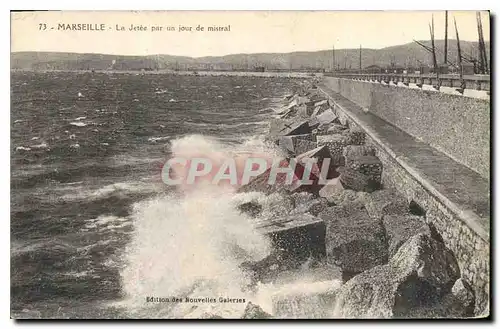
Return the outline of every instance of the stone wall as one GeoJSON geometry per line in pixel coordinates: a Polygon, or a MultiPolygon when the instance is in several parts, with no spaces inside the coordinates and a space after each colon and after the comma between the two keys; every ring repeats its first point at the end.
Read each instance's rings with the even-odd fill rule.
{"type": "Polygon", "coordinates": [[[326,77],[325,82],[326,86],[401,129],[411,135],[428,143],[445,154],[475,171],[488,180],[490,179],[490,101],[437,92],[383,85],[378,83],[374,83],[345,79],[326,77]]]}
{"type": "MultiPolygon", "coordinates": [[[[489,315],[490,309],[489,301],[490,255],[490,247],[489,238],[480,236],[465,224],[460,218],[444,205],[402,166],[376,141],[367,133],[366,144],[374,146],[378,157],[383,163],[383,172],[382,181],[385,187],[394,187],[407,198],[409,202],[413,201],[426,211],[426,221],[435,228],[442,237],[445,244],[455,255],[460,266],[461,276],[469,282],[474,289],[476,302],[474,315],[479,316],[489,315]]],[[[347,121],[350,127],[357,127],[362,130],[351,117],[341,106],[335,105],[336,112],[342,119],[347,121]]]]}

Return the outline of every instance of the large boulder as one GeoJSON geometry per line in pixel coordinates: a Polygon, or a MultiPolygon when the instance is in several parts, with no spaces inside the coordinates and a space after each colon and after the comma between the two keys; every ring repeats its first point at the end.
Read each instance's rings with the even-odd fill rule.
{"type": "Polygon", "coordinates": [[[463,278],[459,278],[455,283],[452,288],[451,293],[453,295],[454,299],[461,309],[463,309],[465,316],[473,316],[474,312],[475,302],[475,295],[473,290],[471,286],[463,278]]]}
{"type": "Polygon", "coordinates": [[[311,159],[315,161],[315,165],[314,168],[318,170],[317,174],[320,175],[324,162],[325,164],[324,178],[330,178],[337,174],[335,170],[336,166],[332,164],[331,155],[327,147],[323,146],[320,146],[315,148],[304,153],[298,155],[295,159],[304,165],[311,159]],[[325,159],[330,159],[330,164],[326,167],[327,163],[325,163],[325,159]]]}
{"type": "Polygon", "coordinates": [[[445,247],[444,243],[436,240],[426,233],[419,233],[411,238],[402,245],[390,261],[394,266],[416,274],[419,278],[432,287],[439,296],[443,293],[449,291],[455,282],[460,276],[460,270],[456,259],[451,251],[445,247]]]}
{"type": "Polygon", "coordinates": [[[459,269],[453,254],[441,243],[424,234],[418,234],[408,240],[390,260],[388,264],[377,266],[354,277],[341,287],[338,293],[335,307],[333,312],[335,317],[350,318],[380,318],[409,317],[414,310],[424,308],[429,305],[436,305],[441,300],[445,293],[449,292],[454,282],[459,276],[459,269]]]}
{"type": "Polygon", "coordinates": [[[365,132],[358,128],[353,128],[344,132],[344,136],[346,136],[349,145],[363,145],[365,142],[365,138],[366,136],[365,132]]]}
{"type": "Polygon", "coordinates": [[[359,172],[369,177],[372,181],[377,183],[379,186],[381,183],[382,172],[383,168],[382,163],[376,156],[370,155],[352,156],[352,155],[345,158],[345,167],[351,170],[359,172]]]}
{"type": "Polygon", "coordinates": [[[384,230],[381,222],[372,220],[368,215],[361,202],[354,202],[341,206],[330,207],[319,213],[318,217],[324,220],[326,224],[326,243],[327,259],[329,263],[338,266],[342,271],[345,279],[348,275],[365,271],[375,266],[383,264],[387,262],[388,256],[384,230]]]}
{"type": "Polygon", "coordinates": [[[358,192],[344,188],[338,177],[329,180],[319,192],[319,196],[325,198],[328,202],[336,205],[340,205],[347,204],[352,202],[361,201],[363,202],[366,197],[366,193],[358,192]]]}
{"type": "Polygon", "coordinates": [[[373,146],[361,145],[349,145],[344,148],[343,153],[343,154],[347,161],[350,159],[361,156],[374,156],[376,155],[376,151],[374,147],[373,146]]]}
{"type": "Polygon", "coordinates": [[[307,119],[306,121],[300,121],[292,124],[286,125],[285,126],[280,132],[281,134],[286,136],[297,135],[310,134],[311,130],[309,126],[307,119]]]}
{"type": "Polygon", "coordinates": [[[302,134],[298,135],[294,135],[282,136],[278,139],[278,146],[279,146],[284,150],[292,154],[298,154],[296,150],[297,144],[298,146],[299,141],[305,141],[314,142],[315,140],[315,136],[314,138],[312,134],[302,134]]]}
{"type": "Polygon", "coordinates": [[[296,192],[309,192],[317,195],[321,187],[319,177],[319,173],[317,169],[313,170],[309,173],[308,180],[312,181],[311,185],[304,177],[307,173],[305,166],[293,159],[287,159],[281,161],[279,165],[280,168],[286,168],[292,165],[292,161],[295,162],[294,171],[292,175],[292,182],[289,181],[289,175],[286,173],[277,173],[274,178],[274,182],[270,179],[273,172],[273,168],[269,168],[263,173],[253,178],[246,184],[239,187],[237,191],[238,193],[247,192],[261,192],[267,194],[278,192],[287,192],[291,193],[296,192]]]}
{"type": "Polygon", "coordinates": [[[452,291],[447,294],[439,301],[433,304],[410,310],[405,316],[409,318],[444,318],[448,319],[457,318],[466,318],[474,316],[474,295],[469,285],[461,279],[458,279],[452,289],[452,291]]]}
{"type": "Polygon", "coordinates": [[[337,120],[337,117],[334,112],[330,109],[327,110],[316,116],[320,126],[323,125],[328,125],[332,123],[336,120],[337,120]]]}
{"type": "Polygon", "coordinates": [[[295,155],[299,155],[305,153],[314,149],[317,148],[317,143],[314,141],[312,141],[304,139],[296,139],[294,145],[294,153],[295,155]]]}
{"type": "Polygon", "coordinates": [[[305,104],[300,104],[302,105],[297,106],[297,116],[300,118],[308,119],[311,115],[313,113],[313,109],[309,107],[305,104]]]}
{"type": "Polygon", "coordinates": [[[382,183],[376,178],[374,178],[358,171],[354,170],[350,168],[344,168],[340,176],[340,180],[342,184],[345,188],[351,189],[355,191],[361,192],[365,192],[369,193],[374,191],[380,189],[382,183]]]}
{"type": "Polygon", "coordinates": [[[255,223],[256,230],[270,238],[272,245],[272,251],[270,255],[261,261],[242,264],[244,268],[253,272],[257,281],[265,281],[270,279],[273,275],[272,271],[297,268],[303,264],[309,259],[316,261],[322,261],[325,257],[325,224],[323,220],[310,214],[303,214],[290,215],[270,220],[268,219],[255,223]]]}
{"type": "Polygon", "coordinates": [[[343,148],[348,145],[346,137],[339,134],[334,135],[317,135],[317,146],[326,146],[330,152],[331,156],[332,156],[332,160],[331,164],[337,166],[343,166],[344,164],[343,148]]]}
{"type": "Polygon", "coordinates": [[[406,241],[416,234],[421,233],[426,234],[432,237],[433,234],[430,228],[422,219],[422,217],[408,214],[402,215],[387,215],[383,216],[383,223],[386,233],[389,250],[389,256],[392,257],[406,241]]]}
{"type": "Polygon", "coordinates": [[[407,200],[399,193],[394,189],[382,189],[368,194],[365,200],[365,206],[370,216],[371,217],[376,220],[380,220],[385,215],[406,215],[409,211],[409,204],[407,200]]]}

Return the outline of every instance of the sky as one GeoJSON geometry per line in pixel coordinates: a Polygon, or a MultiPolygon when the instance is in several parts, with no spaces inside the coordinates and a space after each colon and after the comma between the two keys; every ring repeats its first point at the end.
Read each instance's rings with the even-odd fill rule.
{"type": "MultiPolygon", "coordinates": [[[[435,39],[444,39],[445,12],[423,11],[210,11],[162,11],[103,11],[97,12],[55,11],[51,12],[11,13],[11,51],[44,51],[111,54],[122,55],[142,55],[163,54],[196,57],[245,53],[311,51],[348,48],[380,48],[408,43],[414,40],[429,40],[429,24],[434,16],[435,39]],[[105,31],[68,31],[58,30],[58,24],[104,24],[105,31]],[[207,31],[209,26],[230,27],[230,31],[211,32],[207,31]],[[147,27],[147,31],[129,31],[130,25],[147,27]],[[191,27],[192,31],[179,31],[179,25],[191,27]],[[151,31],[151,26],[162,26],[162,31],[151,31]],[[204,27],[205,31],[196,31],[196,26],[204,27]],[[176,31],[166,31],[167,27],[172,27],[176,31]],[[119,32],[116,26],[126,29],[119,32]]],[[[455,39],[453,19],[456,18],[461,40],[477,41],[476,11],[449,11],[449,39],[455,39]]],[[[481,12],[485,42],[490,40],[490,29],[488,12],[481,12]]]]}

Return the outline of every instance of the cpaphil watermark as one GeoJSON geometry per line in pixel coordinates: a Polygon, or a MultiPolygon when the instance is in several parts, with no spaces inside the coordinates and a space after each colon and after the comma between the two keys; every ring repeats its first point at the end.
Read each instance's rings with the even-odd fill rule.
{"type": "Polygon", "coordinates": [[[254,178],[260,176],[270,185],[278,184],[289,185],[298,184],[303,185],[326,184],[330,168],[331,158],[326,158],[322,159],[319,167],[317,158],[294,159],[277,159],[271,160],[259,157],[251,157],[238,161],[233,158],[229,158],[216,161],[208,157],[197,157],[191,158],[175,157],[168,160],[163,167],[161,175],[163,182],[168,185],[193,185],[203,181],[216,185],[223,184],[228,184],[237,186],[246,185],[254,178]]]}

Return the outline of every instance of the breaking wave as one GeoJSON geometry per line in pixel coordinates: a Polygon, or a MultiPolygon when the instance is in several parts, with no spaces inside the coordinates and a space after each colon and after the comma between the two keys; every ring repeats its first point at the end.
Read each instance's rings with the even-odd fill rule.
{"type": "MultiPolygon", "coordinates": [[[[178,191],[135,204],[131,215],[134,228],[132,239],[124,254],[125,266],[121,274],[123,287],[126,297],[120,304],[124,304],[135,317],[168,317],[180,318],[199,317],[206,313],[227,317],[236,317],[245,309],[246,303],[220,303],[194,304],[179,303],[166,305],[157,305],[145,302],[147,297],[173,298],[235,298],[247,301],[261,299],[263,295],[248,290],[249,279],[239,266],[244,262],[261,260],[270,254],[270,240],[255,229],[253,223],[254,219],[238,211],[236,206],[243,200],[255,197],[251,194],[236,194],[233,189],[199,182],[194,188],[189,189],[183,188],[178,191]]],[[[230,146],[223,144],[216,140],[199,135],[191,135],[172,141],[171,150],[172,156],[190,158],[198,156],[206,156],[217,162],[233,156],[245,157],[258,155],[267,157],[280,155],[258,138],[249,138],[242,144],[230,146]]]]}

